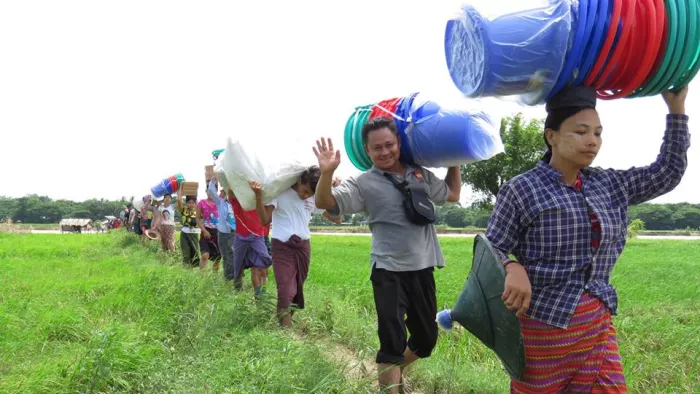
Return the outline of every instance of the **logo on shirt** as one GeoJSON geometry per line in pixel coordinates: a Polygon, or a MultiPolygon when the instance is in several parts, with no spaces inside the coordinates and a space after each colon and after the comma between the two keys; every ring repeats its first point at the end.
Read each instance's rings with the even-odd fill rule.
{"type": "Polygon", "coordinates": [[[423,181],[423,176],[422,172],[418,169],[416,169],[413,171],[415,178],[419,181],[423,181]]]}

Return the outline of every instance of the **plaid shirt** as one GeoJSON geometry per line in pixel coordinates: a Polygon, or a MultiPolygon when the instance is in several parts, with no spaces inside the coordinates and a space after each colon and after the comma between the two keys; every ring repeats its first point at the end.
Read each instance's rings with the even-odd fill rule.
{"type": "Polygon", "coordinates": [[[690,144],[687,115],[668,115],[666,131],[659,155],[654,163],[649,166],[621,171],[589,167],[581,171],[583,188],[579,190],[562,182],[560,173],[545,162],[540,162],[535,168],[508,181],[501,188],[485,234],[504,264],[511,260],[510,253],[526,268],[532,287],[531,304],[526,316],[557,327],[566,328],[584,290],[602,300],[614,315],[617,309],[617,293],[609,283],[612,270],[626,243],[628,206],[651,200],[672,190],[679,184],[687,166],[687,150],[690,144]],[[601,230],[599,248],[592,247],[591,212],[598,218],[601,230]]]}

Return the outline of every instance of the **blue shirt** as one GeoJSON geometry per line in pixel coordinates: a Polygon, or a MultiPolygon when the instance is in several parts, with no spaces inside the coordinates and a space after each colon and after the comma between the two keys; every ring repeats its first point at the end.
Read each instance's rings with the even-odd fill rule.
{"type": "Polygon", "coordinates": [[[566,328],[584,290],[601,300],[614,315],[617,310],[617,293],[610,283],[611,272],[626,243],[628,206],[648,201],[671,191],[679,184],[687,166],[687,152],[690,142],[687,115],[667,115],[667,126],[659,154],[655,162],[649,166],[620,171],[590,167],[582,170],[583,189],[579,191],[561,181],[561,174],[547,163],[541,161],[537,167],[510,180],[501,187],[485,234],[503,263],[514,260],[508,255],[513,254],[516,260],[526,268],[532,287],[532,297],[527,316],[556,327],[566,328]],[[598,248],[591,248],[592,235],[589,209],[598,216],[601,227],[601,242],[598,248]]]}
{"type": "Polygon", "coordinates": [[[211,180],[209,184],[207,191],[216,204],[219,215],[219,219],[215,224],[218,232],[225,233],[229,233],[235,230],[236,224],[232,206],[226,199],[222,199],[218,194],[215,181],[211,180]]]}

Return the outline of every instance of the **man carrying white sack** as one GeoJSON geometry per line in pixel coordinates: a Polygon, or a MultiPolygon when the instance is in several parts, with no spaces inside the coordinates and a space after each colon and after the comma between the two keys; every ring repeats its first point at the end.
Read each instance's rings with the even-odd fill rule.
{"type": "Polygon", "coordinates": [[[374,164],[371,169],[356,177],[351,177],[335,188],[331,187],[334,172],[340,163],[340,151],[335,151],[331,140],[322,139],[314,150],[322,173],[316,191],[316,206],[334,215],[363,212],[367,214],[372,237],[371,264],[371,277],[378,320],[378,333],[380,345],[376,360],[379,365],[379,384],[382,389],[390,388],[390,393],[398,393],[399,386],[403,384],[403,369],[419,358],[429,357],[437,341],[438,329],[435,319],[437,312],[435,284],[433,275],[434,267],[443,268],[444,261],[434,224],[435,216],[433,204],[460,201],[461,176],[459,167],[449,167],[445,180],[439,179],[430,171],[420,167],[408,165],[400,161],[400,142],[396,125],[392,119],[380,117],[369,120],[363,127],[362,136],[366,152],[374,164]],[[406,327],[411,335],[407,340],[406,327]],[[403,191],[410,190],[410,197],[403,191]]]}

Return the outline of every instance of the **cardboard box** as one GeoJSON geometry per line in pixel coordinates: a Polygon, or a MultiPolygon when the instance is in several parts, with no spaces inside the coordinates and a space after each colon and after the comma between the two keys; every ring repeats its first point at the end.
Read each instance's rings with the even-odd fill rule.
{"type": "Polygon", "coordinates": [[[198,192],[199,186],[197,182],[183,182],[182,185],[182,192],[184,196],[197,196],[198,192]]]}
{"type": "Polygon", "coordinates": [[[209,166],[205,166],[205,180],[209,181],[210,180],[215,177],[214,166],[212,165],[207,165],[209,166]]]}

